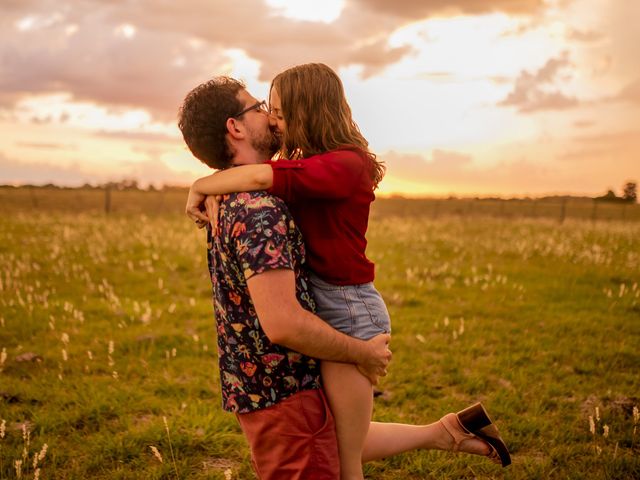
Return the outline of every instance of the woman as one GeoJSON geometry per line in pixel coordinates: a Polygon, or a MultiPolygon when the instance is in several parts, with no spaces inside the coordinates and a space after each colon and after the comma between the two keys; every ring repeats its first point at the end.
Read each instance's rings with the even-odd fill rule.
{"type": "MultiPolygon", "coordinates": [[[[305,64],[286,70],[274,78],[270,91],[271,120],[283,144],[278,157],[286,160],[237,167],[197,180],[192,187],[193,197],[266,189],[285,200],[305,239],[313,293],[317,304],[317,315],[343,333],[365,340],[390,330],[389,316],[382,298],[373,285],[374,265],[365,257],[366,235],[370,205],[375,198],[374,191],[384,174],[384,167],[368,149],[368,143],[353,120],[339,77],[325,64],[305,64]]],[[[342,479],[363,479],[362,462],[386,456],[416,447],[449,449],[496,456],[496,447],[503,457],[502,465],[509,464],[508,452],[496,431],[480,431],[477,421],[485,427],[495,429],[481,406],[477,405],[458,414],[449,414],[436,424],[421,426],[371,423],[373,399],[371,382],[351,364],[322,362],[323,385],[336,421],[342,479]],[[486,436],[486,443],[472,436],[469,432],[486,436]]],[[[201,218],[200,204],[187,204],[187,212],[195,219],[201,218]]]]}

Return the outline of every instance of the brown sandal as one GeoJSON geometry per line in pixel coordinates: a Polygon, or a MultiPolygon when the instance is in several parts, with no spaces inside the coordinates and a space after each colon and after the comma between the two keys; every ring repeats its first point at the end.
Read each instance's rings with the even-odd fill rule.
{"type": "Polygon", "coordinates": [[[487,443],[490,447],[490,451],[487,457],[492,461],[505,467],[511,464],[511,458],[507,447],[499,433],[497,427],[493,423],[481,403],[477,403],[455,414],[451,413],[446,415],[439,420],[445,429],[454,438],[454,444],[451,450],[455,452],[459,451],[460,445],[464,440],[475,438],[479,438],[487,443]],[[460,426],[465,433],[459,431],[460,426]]]}

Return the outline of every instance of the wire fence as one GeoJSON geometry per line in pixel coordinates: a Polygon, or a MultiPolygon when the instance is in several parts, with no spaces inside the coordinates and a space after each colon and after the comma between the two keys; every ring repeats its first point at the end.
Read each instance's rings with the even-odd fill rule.
{"type": "MultiPolygon", "coordinates": [[[[418,216],[436,218],[447,216],[472,217],[490,216],[507,219],[530,218],[542,218],[555,220],[561,223],[569,219],[595,221],[616,221],[631,222],[640,221],[640,204],[625,202],[606,202],[585,198],[508,199],[460,199],[456,198],[440,199],[410,199],[393,197],[376,199],[372,208],[372,216],[418,216]]],[[[89,212],[109,215],[128,214],[143,214],[154,215],[183,213],[188,190],[176,188],[146,191],[134,189],[122,190],[111,188],[82,188],[72,189],[37,187],[0,187],[0,214],[5,215],[17,212],[89,212]]]]}

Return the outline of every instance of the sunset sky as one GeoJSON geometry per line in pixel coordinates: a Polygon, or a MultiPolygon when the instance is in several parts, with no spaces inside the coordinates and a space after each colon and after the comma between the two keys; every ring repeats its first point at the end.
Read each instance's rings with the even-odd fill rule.
{"type": "Polygon", "coordinates": [[[323,62],[335,69],[343,80],[356,122],[389,169],[380,192],[414,195],[483,195],[603,194],[609,187],[620,193],[623,183],[640,179],[640,0],[245,0],[234,2],[215,0],[1,0],[0,5],[0,178],[1,184],[50,183],[76,185],[134,178],[145,184],[185,184],[210,171],[187,151],[176,125],[176,112],[187,91],[217,74],[227,74],[244,80],[253,96],[266,99],[270,79],[281,70],[300,63],[323,62]]]}

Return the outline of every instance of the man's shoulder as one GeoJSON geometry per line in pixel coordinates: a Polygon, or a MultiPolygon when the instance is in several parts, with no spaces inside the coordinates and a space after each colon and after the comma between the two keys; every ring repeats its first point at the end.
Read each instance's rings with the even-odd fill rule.
{"type": "Polygon", "coordinates": [[[287,206],[283,200],[264,191],[236,193],[224,196],[220,208],[220,216],[223,223],[223,228],[233,229],[235,224],[244,224],[248,230],[252,226],[268,225],[283,222],[283,225],[293,224],[293,219],[287,206]]]}
{"type": "Polygon", "coordinates": [[[265,191],[256,191],[252,192],[244,192],[234,193],[223,196],[222,204],[227,215],[247,215],[258,210],[267,211],[281,211],[288,215],[289,213],[286,204],[279,198],[270,194],[265,191]]]}

